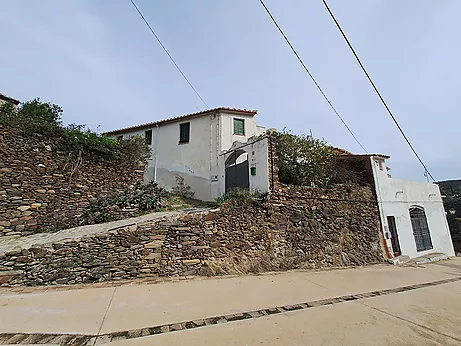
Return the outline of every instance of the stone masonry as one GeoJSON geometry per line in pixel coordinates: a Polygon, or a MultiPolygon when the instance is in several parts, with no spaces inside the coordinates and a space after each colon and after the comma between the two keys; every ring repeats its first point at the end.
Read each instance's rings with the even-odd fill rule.
{"type": "Polygon", "coordinates": [[[34,138],[22,136],[18,133],[0,127],[0,236],[25,236],[36,232],[53,231],[78,226],[78,218],[91,199],[117,191],[142,180],[144,171],[136,163],[123,162],[107,159],[97,155],[86,155],[80,158],[77,153],[62,148],[57,141],[49,140],[37,133],[34,138]]]}
{"type": "Polygon", "coordinates": [[[301,268],[318,268],[378,263],[383,261],[379,235],[379,220],[377,207],[371,187],[337,185],[330,189],[316,189],[280,186],[267,200],[235,201],[223,204],[218,210],[148,222],[78,239],[0,254],[0,285],[42,285],[65,284],[164,276],[215,275],[253,273],[301,268]]]}

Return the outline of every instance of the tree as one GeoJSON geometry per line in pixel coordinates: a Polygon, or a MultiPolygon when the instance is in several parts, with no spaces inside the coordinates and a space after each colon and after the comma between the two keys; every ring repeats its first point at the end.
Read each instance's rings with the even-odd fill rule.
{"type": "Polygon", "coordinates": [[[50,124],[61,125],[61,116],[63,111],[62,108],[58,105],[47,102],[41,102],[39,98],[35,98],[35,99],[31,101],[27,101],[26,103],[22,104],[18,111],[18,115],[25,118],[28,118],[35,121],[45,122],[50,124]]]}
{"type": "Polygon", "coordinates": [[[62,133],[62,127],[61,120],[62,108],[55,104],[41,102],[39,98],[23,103],[17,110],[12,104],[7,102],[0,107],[0,125],[3,125],[15,128],[30,134],[37,133],[49,136],[55,136],[62,133]]]}
{"type": "Polygon", "coordinates": [[[333,161],[336,156],[332,147],[323,140],[316,139],[310,136],[300,135],[296,135],[291,132],[285,131],[273,133],[276,139],[277,143],[278,169],[279,181],[285,184],[300,185],[316,187],[326,187],[331,183],[330,170],[333,161]]]}

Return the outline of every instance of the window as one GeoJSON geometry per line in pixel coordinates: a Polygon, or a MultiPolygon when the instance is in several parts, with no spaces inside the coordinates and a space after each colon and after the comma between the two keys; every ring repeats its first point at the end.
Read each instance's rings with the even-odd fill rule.
{"type": "Polygon", "coordinates": [[[147,145],[151,145],[152,143],[152,130],[147,130],[146,132],[145,130],[145,135],[146,143],[147,145]]]}
{"type": "Polygon", "coordinates": [[[411,207],[410,210],[410,217],[413,230],[413,233],[415,240],[417,251],[429,250],[433,248],[426,216],[423,207],[411,207]]]}
{"type": "Polygon", "coordinates": [[[245,135],[245,124],[244,119],[238,119],[234,118],[233,123],[234,131],[234,135],[245,135]]]}
{"type": "Polygon", "coordinates": [[[117,141],[122,141],[123,139],[123,135],[119,135],[118,137],[117,135],[117,141]]]}
{"type": "Polygon", "coordinates": [[[183,123],[185,124],[180,124],[180,138],[179,143],[187,143],[189,142],[190,134],[190,123],[183,123]]]}

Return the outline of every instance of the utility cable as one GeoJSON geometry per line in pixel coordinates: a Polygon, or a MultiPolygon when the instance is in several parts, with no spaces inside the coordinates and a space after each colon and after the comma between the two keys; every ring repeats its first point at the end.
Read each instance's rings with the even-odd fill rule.
{"type": "Polygon", "coordinates": [[[132,4],[142,19],[156,39],[167,55],[175,66],[182,76],[186,81],[205,106],[208,108],[210,108],[186,76],[178,65],[173,58],[161,41],[150,25],[146,19],[133,0],[130,0],[132,4]]]}
{"type": "Polygon", "coordinates": [[[298,54],[293,46],[281,28],[278,24],[273,16],[263,1],[264,0],[259,0],[261,4],[264,8],[274,24],[277,28],[293,52],[296,57],[303,67],[320,92],[331,108],[338,117],[354,139],[365,152],[368,153],[367,151],[354,134],[350,128],[333,105],[309,70],[306,66],[301,58],[298,54]]]}
{"type": "Polygon", "coordinates": [[[401,127],[385,101],[368,73],[365,68],[346,35],[342,29],[339,23],[330,9],[326,1],[327,0],[322,0],[323,3],[327,10],[350,49],[365,75],[375,91],[384,106],[395,124],[414,154],[421,164],[425,171],[431,178],[435,183],[436,181],[416,151],[401,127]]]}

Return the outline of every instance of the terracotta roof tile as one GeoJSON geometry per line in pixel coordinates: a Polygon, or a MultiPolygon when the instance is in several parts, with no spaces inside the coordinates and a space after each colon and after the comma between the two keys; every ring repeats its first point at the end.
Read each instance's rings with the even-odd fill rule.
{"type": "Polygon", "coordinates": [[[252,110],[242,109],[223,107],[220,107],[207,110],[180,116],[143,124],[133,126],[105,132],[106,135],[113,135],[139,129],[152,127],[155,126],[191,118],[207,114],[216,111],[225,111],[233,113],[240,113],[253,114],[253,115],[257,114],[257,110],[252,110]]]}

